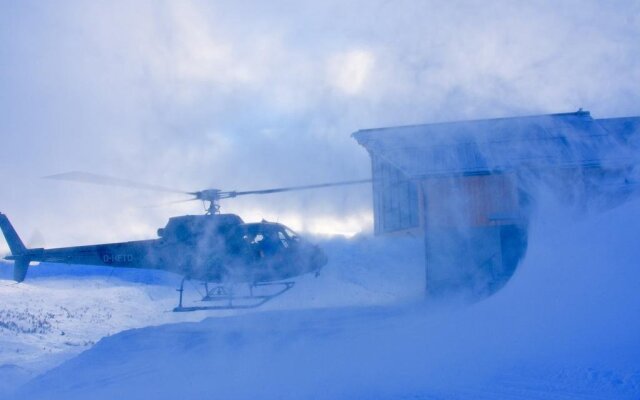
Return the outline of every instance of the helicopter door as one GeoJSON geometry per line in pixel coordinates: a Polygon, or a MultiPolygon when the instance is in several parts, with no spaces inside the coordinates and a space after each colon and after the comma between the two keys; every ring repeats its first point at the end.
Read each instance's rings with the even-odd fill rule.
{"type": "Polygon", "coordinates": [[[282,246],[282,243],[279,238],[276,232],[268,230],[266,230],[261,233],[262,239],[258,243],[260,250],[264,256],[270,256],[276,254],[282,246]]]}

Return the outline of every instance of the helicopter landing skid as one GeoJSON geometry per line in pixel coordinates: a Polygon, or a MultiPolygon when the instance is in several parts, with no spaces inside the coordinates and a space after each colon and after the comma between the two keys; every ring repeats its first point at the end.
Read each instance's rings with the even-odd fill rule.
{"type": "Polygon", "coordinates": [[[183,306],[182,301],[184,289],[184,278],[178,291],[180,293],[178,306],[173,309],[174,312],[185,312],[207,310],[223,310],[246,309],[256,308],[285,293],[293,287],[296,283],[291,281],[283,282],[277,282],[255,283],[249,285],[249,295],[236,296],[231,289],[220,284],[210,288],[207,282],[204,282],[205,294],[200,301],[211,302],[211,305],[203,306],[183,306]],[[272,286],[278,290],[272,291],[265,291],[264,288],[271,288],[272,286]]]}

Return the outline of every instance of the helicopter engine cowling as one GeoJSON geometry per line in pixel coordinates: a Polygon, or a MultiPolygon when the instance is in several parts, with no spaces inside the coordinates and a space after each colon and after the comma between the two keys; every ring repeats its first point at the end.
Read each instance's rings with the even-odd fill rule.
{"type": "Polygon", "coordinates": [[[166,226],[163,228],[158,229],[158,236],[168,241],[189,242],[195,242],[201,240],[203,236],[215,234],[223,234],[231,229],[244,223],[240,217],[234,214],[215,214],[211,215],[189,215],[170,218],[166,226]]]}

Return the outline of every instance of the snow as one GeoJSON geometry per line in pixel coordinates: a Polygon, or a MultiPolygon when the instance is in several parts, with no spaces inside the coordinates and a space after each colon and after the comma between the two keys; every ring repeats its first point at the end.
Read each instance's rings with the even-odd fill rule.
{"type": "MultiPolygon", "coordinates": [[[[176,289],[179,285],[180,276],[153,271],[117,270],[101,267],[42,264],[32,267],[25,282],[18,284],[10,280],[12,268],[11,263],[1,263],[0,268],[0,366],[0,396],[32,378],[89,348],[102,338],[128,329],[184,321],[199,321],[208,317],[219,317],[246,313],[251,311],[221,311],[186,313],[172,313],[177,301],[176,289]]],[[[286,299],[280,299],[262,306],[259,310],[386,304],[422,295],[423,281],[421,242],[407,237],[378,243],[366,237],[348,239],[343,237],[321,238],[315,240],[323,242],[323,247],[333,255],[332,265],[345,266],[345,268],[326,268],[319,278],[305,276],[298,279],[294,288],[286,294],[286,299]],[[407,267],[390,280],[382,278],[401,256],[407,267]],[[372,262],[382,253],[393,256],[386,258],[387,262],[372,262]],[[330,288],[330,293],[323,290],[324,285],[330,288]],[[372,251],[371,245],[378,247],[372,251]]],[[[193,304],[198,295],[196,284],[187,282],[186,304],[193,304]]]]}
{"type": "MultiPolygon", "coordinates": [[[[472,305],[428,303],[423,296],[423,261],[421,240],[408,238],[334,238],[321,241],[331,260],[320,277],[303,276],[291,291],[255,311],[172,314],[178,278],[170,275],[109,275],[100,269],[82,276],[45,273],[17,286],[3,280],[0,290],[2,316],[0,370],[6,393],[15,390],[15,398],[96,398],[161,399],[206,397],[242,399],[265,398],[472,399],[574,399],[605,398],[636,399],[640,397],[640,283],[638,234],[640,229],[640,205],[634,202],[605,213],[583,217],[558,207],[548,207],[532,223],[527,258],[506,287],[491,298],[472,305]]],[[[54,266],[40,266],[45,272],[54,266]]]]}
{"type": "MultiPolygon", "coordinates": [[[[141,288],[139,284],[103,277],[73,277],[64,276],[56,278],[34,278],[20,284],[5,280],[1,281],[0,294],[2,298],[0,340],[1,377],[7,373],[20,375],[10,380],[2,379],[3,385],[14,384],[16,380],[25,380],[88,348],[101,338],[126,329],[172,321],[162,311],[162,307],[168,308],[171,301],[168,296],[172,291],[160,285],[146,285],[141,288]]],[[[35,268],[48,268],[43,265],[35,268]]]]}

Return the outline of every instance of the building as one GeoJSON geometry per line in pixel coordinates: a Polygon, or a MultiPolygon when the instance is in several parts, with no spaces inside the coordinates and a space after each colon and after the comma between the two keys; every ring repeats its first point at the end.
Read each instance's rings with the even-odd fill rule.
{"type": "Polygon", "coordinates": [[[426,286],[428,294],[434,296],[453,293],[476,298],[488,295],[502,287],[513,274],[526,251],[528,223],[536,197],[541,190],[551,190],[560,196],[584,203],[602,202],[614,204],[625,199],[632,192],[634,167],[640,160],[640,117],[593,120],[589,112],[581,110],[573,113],[430,124],[361,130],[352,135],[370,153],[372,165],[375,234],[424,234],[426,261],[426,286]]]}

